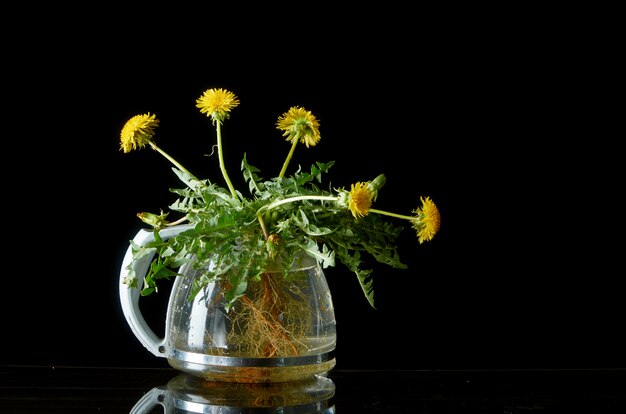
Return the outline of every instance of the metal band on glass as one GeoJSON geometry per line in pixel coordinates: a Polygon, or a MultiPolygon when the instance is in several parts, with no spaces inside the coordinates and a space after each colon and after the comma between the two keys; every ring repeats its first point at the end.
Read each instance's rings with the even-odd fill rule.
{"type": "Polygon", "coordinates": [[[214,356],[203,354],[182,351],[175,349],[172,352],[172,357],[181,361],[198,364],[218,366],[251,367],[281,367],[296,366],[318,364],[334,359],[334,352],[329,352],[316,355],[311,355],[291,357],[275,358],[228,357],[226,356],[214,356]]]}
{"type": "MultiPolygon", "coordinates": [[[[230,407],[228,406],[198,403],[182,400],[174,400],[174,405],[176,409],[181,409],[186,412],[201,413],[240,414],[244,412],[243,410],[248,408],[236,406],[230,407]]],[[[322,401],[303,405],[282,407],[276,412],[297,414],[300,413],[319,413],[323,414],[328,413],[334,413],[334,403],[331,407],[331,401],[322,401]]],[[[259,410],[263,410],[263,408],[258,408],[254,407],[245,412],[256,412],[259,410]]],[[[261,411],[264,412],[274,412],[274,411],[261,411]]],[[[267,407],[268,410],[272,407],[267,407]]]]}

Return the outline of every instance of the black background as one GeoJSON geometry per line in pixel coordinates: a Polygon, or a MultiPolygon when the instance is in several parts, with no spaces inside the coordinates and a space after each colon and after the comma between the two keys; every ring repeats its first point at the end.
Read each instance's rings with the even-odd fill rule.
{"type": "MultiPolygon", "coordinates": [[[[626,368],[623,310],[621,219],[611,213],[621,206],[620,153],[612,146],[622,138],[607,127],[613,115],[597,93],[604,89],[602,54],[572,31],[553,33],[539,22],[489,25],[448,22],[444,15],[426,29],[427,16],[401,19],[372,15],[349,29],[344,26],[349,16],[298,25],[295,17],[249,29],[236,20],[223,27],[209,17],[165,23],[152,21],[131,10],[96,25],[93,21],[68,25],[59,21],[30,43],[11,47],[6,66],[4,181],[5,239],[0,364],[163,367],[167,362],[152,355],[134,338],[122,315],[117,294],[120,265],[129,241],[141,227],[136,212],[164,210],[175,198],[167,189],[181,186],[164,158],[148,149],[124,154],[119,149],[119,134],[126,120],[139,113],[153,112],[161,121],[155,140],[196,175],[219,178],[216,158],[207,158],[215,132],[208,118],[195,108],[195,101],[207,88],[225,88],[235,93],[241,102],[223,128],[226,163],[237,188],[246,189],[238,171],[243,154],[268,177],[277,175],[289,147],[274,124],[278,116],[296,104],[311,110],[320,121],[321,141],[315,148],[298,147],[292,165],[335,160],[327,178],[337,187],[368,180],[383,172],[388,177],[376,207],[406,214],[419,205],[419,196],[430,196],[442,212],[442,229],[432,242],[419,245],[412,229],[404,229],[398,249],[409,270],[374,269],[377,310],[369,307],[354,276],[340,265],[325,271],[333,295],[338,329],[337,361],[340,368],[446,369],[451,368],[626,368]],[[180,24],[194,33],[180,32],[180,24]]],[[[148,298],[147,306],[158,333],[166,296],[148,298]]]]}

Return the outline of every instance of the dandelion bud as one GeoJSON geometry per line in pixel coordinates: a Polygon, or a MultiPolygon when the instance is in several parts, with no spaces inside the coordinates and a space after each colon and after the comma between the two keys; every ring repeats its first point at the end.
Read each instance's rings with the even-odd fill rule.
{"type": "Polygon", "coordinates": [[[382,188],[386,182],[386,178],[384,174],[380,174],[373,180],[368,182],[367,185],[369,191],[370,191],[373,202],[374,200],[375,202],[378,194],[378,190],[382,188]]]}
{"type": "Polygon", "coordinates": [[[147,224],[157,229],[157,230],[162,228],[167,225],[168,221],[166,219],[169,213],[165,213],[161,212],[162,214],[158,215],[151,213],[145,212],[137,213],[137,217],[142,221],[147,224]]]}

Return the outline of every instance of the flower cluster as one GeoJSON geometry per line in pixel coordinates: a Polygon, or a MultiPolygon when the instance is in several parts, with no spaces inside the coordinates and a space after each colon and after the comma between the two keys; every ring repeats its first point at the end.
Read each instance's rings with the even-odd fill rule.
{"type": "MultiPolygon", "coordinates": [[[[308,174],[300,169],[288,177],[287,171],[298,143],[312,148],[321,141],[319,120],[309,111],[296,105],[277,118],[276,127],[291,145],[279,174],[268,181],[259,176],[260,171],[249,163],[245,154],[240,166],[251,196],[245,196],[235,188],[228,174],[223,155],[222,126],[240,102],[237,96],[228,90],[219,88],[206,90],[196,101],[196,107],[210,118],[216,129],[216,143],[220,169],[227,189],[207,179],[199,179],[154,142],[154,137],[159,121],[153,113],[135,115],[127,121],[121,131],[121,150],[126,153],[149,146],[171,162],[175,173],[186,186],[181,189],[169,189],[180,197],[169,208],[170,212],[157,214],[145,212],[137,213],[140,220],[154,228],[156,241],[144,248],[156,250],[158,266],[152,266],[144,282],[143,295],[157,291],[157,279],[173,277],[185,256],[205,257],[230,256],[232,261],[220,261],[223,265],[206,266],[199,284],[226,277],[231,266],[224,263],[241,259],[242,252],[246,251],[246,259],[259,272],[247,271],[244,276],[235,278],[230,300],[245,294],[246,278],[257,276],[269,262],[288,259],[302,250],[316,258],[323,267],[334,266],[336,258],[355,273],[370,304],[374,306],[371,269],[367,269],[363,253],[367,253],[377,261],[398,268],[405,268],[396,251],[395,241],[402,229],[383,219],[389,217],[408,221],[416,232],[419,243],[432,240],[440,228],[440,212],[430,197],[420,197],[421,205],[407,215],[380,210],[373,207],[386,180],[382,173],[370,181],[352,183],[349,190],[342,188],[321,189],[322,177],[335,162],[315,163],[308,174]],[[157,232],[165,227],[190,223],[194,227],[167,241],[160,240],[157,232]],[[172,211],[180,216],[171,222],[168,218],[172,211]]],[[[138,282],[132,273],[126,284],[136,287],[138,282]]],[[[135,245],[135,255],[140,258],[146,251],[135,245]]]]}

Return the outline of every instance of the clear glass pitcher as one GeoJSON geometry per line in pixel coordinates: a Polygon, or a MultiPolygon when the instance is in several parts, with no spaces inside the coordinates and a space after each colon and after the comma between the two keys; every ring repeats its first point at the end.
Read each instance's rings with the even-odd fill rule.
{"type": "MultiPolygon", "coordinates": [[[[132,268],[138,280],[144,279],[154,255],[146,255],[141,260],[132,262],[132,244],[128,249],[122,263],[119,282],[119,294],[123,313],[132,331],[141,343],[155,356],[167,358],[168,364],[177,369],[211,381],[246,382],[280,382],[298,380],[328,372],[335,366],[336,324],[332,299],[323,270],[315,259],[302,253],[287,276],[277,269],[266,268],[259,280],[250,280],[244,295],[227,309],[223,294],[228,282],[223,280],[211,282],[196,293],[193,282],[200,272],[190,263],[182,266],[172,286],[166,313],[165,332],[163,339],[155,334],[142,315],[139,305],[141,287],[131,288],[124,282],[132,268]]],[[[140,247],[154,240],[153,231],[141,229],[132,240],[140,247]]],[[[161,230],[158,235],[165,240],[192,226],[180,225],[161,230]]]]}

